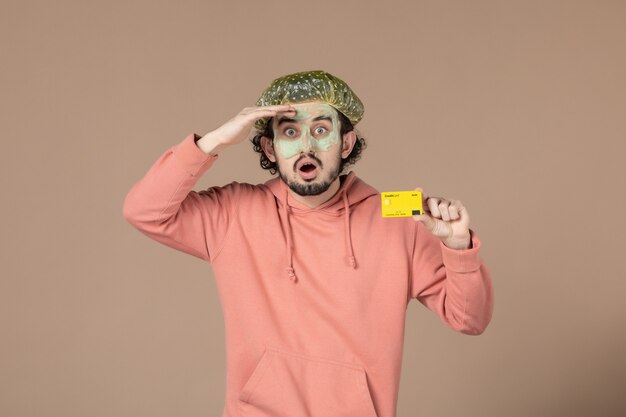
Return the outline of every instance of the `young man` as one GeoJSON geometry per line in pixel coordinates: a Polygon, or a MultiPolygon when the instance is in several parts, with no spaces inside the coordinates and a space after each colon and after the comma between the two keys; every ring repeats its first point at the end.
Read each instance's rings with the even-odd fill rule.
{"type": "Polygon", "coordinates": [[[411,299],[417,299],[454,330],[471,335],[481,334],[490,322],[493,309],[493,292],[490,274],[480,256],[480,241],[469,225],[469,214],[460,201],[423,195],[424,215],[401,218],[382,218],[380,193],[353,173],[341,174],[346,164],[355,162],[365,142],[352,129],[363,116],[363,104],[345,82],[325,71],[309,71],[279,77],[263,92],[255,107],[247,107],[221,127],[201,137],[193,132],[165,152],[126,196],[123,213],[127,221],[150,238],[209,262],[213,269],[225,319],[227,364],[227,391],[223,417],[395,417],[399,385],[406,309],[411,299]],[[263,184],[233,183],[196,192],[191,189],[217,159],[220,152],[249,138],[254,127],[258,131],[252,142],[261,154],[261,166],[279,174],[263,184]]]}

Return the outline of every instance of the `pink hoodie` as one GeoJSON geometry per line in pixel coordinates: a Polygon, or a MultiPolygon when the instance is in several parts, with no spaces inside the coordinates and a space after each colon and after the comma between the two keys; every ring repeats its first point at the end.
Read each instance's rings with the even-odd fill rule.
{"type": "Polygon", "coordinates": [[[201,136],[191,133],[161,156],[142,179],[131,188],[124,201],[123,214],[127,221],[147,236],[166,245],[207,261],[213,268],[225,322],[227,372],[224,417],[395,417],[399,386],[406,311],[410,299],[417,299],[456,331],[473,335],[481,334],[490,322],[493,309],[493,292],[490,274],[479,254],[481,242],[471,229],[472,248],[465,250],[451,250],[413,218],[382,218],[379,192],[351,173],[342,176],[341,188],[328,202],[311,209],[290,198],[285,182],[276,177],[263,184],[232,183],[196,192],[192,188],[218,157],[205,154],[194,142],[201,136]]]}

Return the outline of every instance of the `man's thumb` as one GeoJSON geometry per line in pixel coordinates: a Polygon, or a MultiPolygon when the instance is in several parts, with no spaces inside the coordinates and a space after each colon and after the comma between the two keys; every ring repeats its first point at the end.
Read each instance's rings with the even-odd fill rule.
{"type": "Polygon", "coordinates": [[[435,223],[431,216],[425,213],[424,214],[418,215],[413,215],[413,220],[423,222],[424,224],[428,230],[432,230],[433,228],[435,223]]]}

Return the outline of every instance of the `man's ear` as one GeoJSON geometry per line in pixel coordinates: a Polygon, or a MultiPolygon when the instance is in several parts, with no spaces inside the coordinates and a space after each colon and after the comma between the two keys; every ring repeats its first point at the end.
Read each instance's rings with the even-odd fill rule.
{"type": "Polygon", "coordinates": [[[343,160],[344,159],[348,157],[352,151],[357,139],[356,133],[353,131],[349,131],[351,132],[348,132],[343,135],[342,150],[341,156],[343,160]]]}
{"type": "Polygon", "coordinates": [[[261,136],[261,146],[268,159],[272,162],[276,162],[276,157],[274,152],[273,143],[272,139],[269,138],[264,136],[261,136]]]}

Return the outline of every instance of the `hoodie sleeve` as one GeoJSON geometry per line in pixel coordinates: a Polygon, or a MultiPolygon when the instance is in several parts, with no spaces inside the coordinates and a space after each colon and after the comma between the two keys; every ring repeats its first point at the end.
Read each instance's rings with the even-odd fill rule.
{"type": "Polygon", "coordinates": [[[416,234],[412,265],[412,274],[410,282],[411,297],[416,299],[439,316],[443,322],[456,331],[471,335],[482,334],[491,320],[493,309],[493,291],[491,275],[480,256],[481,243],[475,232],[470,228],[472,247],[464,250],[457,250],[449,248],[438,238],[428,231],[422,222],[416,222],[416,234]]]}
{"type": "Polygon", "coordinates": [[[236,191],[235,182],[223,187],[212,187],[198,192],[191,190],[205,171],[210,168],[218,156],[208,154],[201,150],[195,142],[200,136],[191,132],[185,139],[162,154],[140,181],[134,184],[125,197],[123,208],[123,216],[131,225],[150,238],[170,247],[210,262],[214,260],[227,233],[232,216],[236,191]]]}

